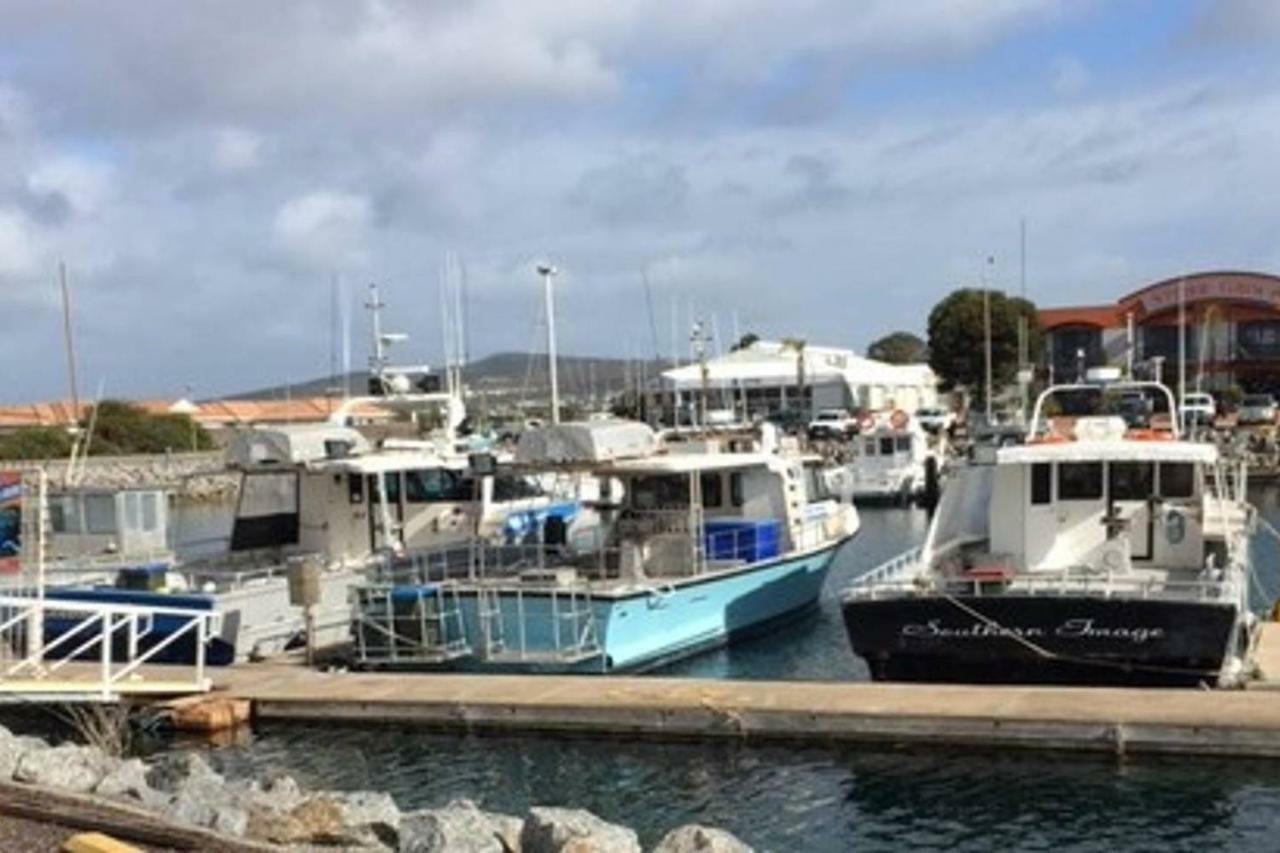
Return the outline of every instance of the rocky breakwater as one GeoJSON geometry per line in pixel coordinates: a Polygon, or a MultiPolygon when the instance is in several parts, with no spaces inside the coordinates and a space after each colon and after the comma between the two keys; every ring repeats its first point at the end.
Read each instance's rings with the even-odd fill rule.
{"type": "MultiPolygon", "coordinates": [[[[225,501],[235,497],[239,487],[239,474],[227,470],[224,455],[220,452],[202,452],[146,455],[90,457],[77,463],[73,477],[77,486],[115,490],[126,488],[165,488],[184,499],[195,501],[225,501]]],[[[0,467],[33,472],[43,466],[48,476],[50,487],[55,490],[66,488],[69,473],[67,463],[55,461],[46,464],[28,463],[0,463],[0,467]]]]}
{"type": "MultiPolygon", "coordinates": [[[[173,824],[210,830],[225,836],[292,848],[431,853],[643,853],[637,832],[576,808],[533,807],[523,817],[487,812],[468,800],[455,800],[441,807],[402,812],[388,794],[369,791],[306,791],[287,774],[268,778],[227,779],[197,753],[172,753],[147,761],[115,758],[94,747],[65,744],[53,746],[38,738],[16,735],[0,726],[0,783],[15,783],[94,797],[146,810],[173,824]]],[[[671,830],[652,849],[652,853],[747,853],[751,848],[724,830],[688,824],[671,830]]]]}

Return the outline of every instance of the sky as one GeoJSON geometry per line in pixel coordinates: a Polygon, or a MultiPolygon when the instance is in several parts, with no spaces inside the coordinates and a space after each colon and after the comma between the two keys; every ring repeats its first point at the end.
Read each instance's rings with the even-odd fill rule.
{"type": "Polygon", "coordinates": [[[440,289],[450,255],[467,284],[467,351],[471,356],[541,347],[539,261],[555,263],[560,352],[639,358],[687,350],[692,319],[702,318],[722,348],[746,331],[856,349],[897,328],[923,333],[929,308],[953,288],[982,283],[1017,292],[1021,285],[1020,222],[1026,221],[1026,295],[1042,306],[1107,302],[1162,277],[1218,268],[1280,272],[1280,4],[1269,0],[613,0],[481,0],[435,3],[364,0],[0,2],[0,404],[67,396],[57,266],[66,263],[82,394],[145,398],[206,397],[327,374],[334,349],[334,292],[348,306],[356,365],[366,357],[365,287],[381,286],[388,326],[413,335],[399,353],[406,362],[441,361],[440,289]]]}

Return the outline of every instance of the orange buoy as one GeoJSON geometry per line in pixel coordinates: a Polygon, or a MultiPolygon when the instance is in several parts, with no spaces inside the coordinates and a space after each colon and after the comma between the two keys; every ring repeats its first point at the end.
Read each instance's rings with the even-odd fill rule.
{"type": "Polygon", "coordinates": [[[895,429],[902,429],[907,425],[909,418],[906,412],[900,409],[895,409],[891,415],[890,420],[891,426],[895,429]]]}

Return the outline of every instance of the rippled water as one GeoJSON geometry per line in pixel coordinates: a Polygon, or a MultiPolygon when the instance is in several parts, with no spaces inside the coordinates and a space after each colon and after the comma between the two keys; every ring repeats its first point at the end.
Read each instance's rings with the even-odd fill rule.
{"type": "Polygon", "coordinates": [[[353,728],[272,725],[261,728],[248,744],[218,751],[226,768],[238,772],[288,770],[310,785],[390,790],[403,808],[437,805],[467,795],[488,808],[519,813],[533,804],[578,806],[635,828],[649,845],[675,825],[693,821],[726,827],[759,849],[779,851],[892,850],[1198,851],[1276,849],[1280,823],[1280,767],[1268,763],[1147,760],[1121,763],[1092,756],[760,746],[445,735],[395,727],[353,728]]]}

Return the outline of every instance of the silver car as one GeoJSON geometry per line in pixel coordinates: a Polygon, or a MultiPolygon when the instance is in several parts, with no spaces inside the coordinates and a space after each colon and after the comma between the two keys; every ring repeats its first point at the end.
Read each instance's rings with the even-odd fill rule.
{"type": "Polygon", "coordinates": [[[1274,398],[1268,394],[1252,394],[1244,396],[1238,411],[1237,423],[1241,425],[1274,425],[1276,421],[1277,407],[1274,398]]]}

